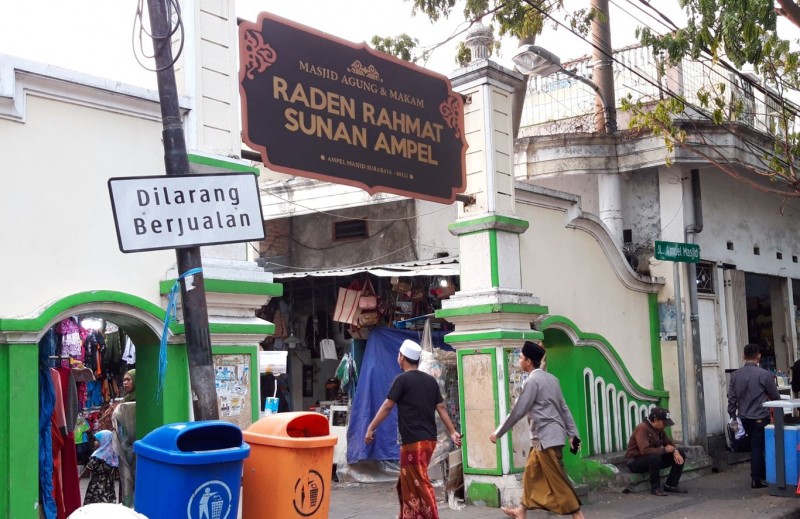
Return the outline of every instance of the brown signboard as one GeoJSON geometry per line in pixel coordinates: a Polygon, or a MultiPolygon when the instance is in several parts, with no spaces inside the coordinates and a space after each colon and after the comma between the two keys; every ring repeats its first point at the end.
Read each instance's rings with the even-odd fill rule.
{"type": "Polygon", "coordinates": [[[243,139],[253,149],[259,151],[265,166],[280,172],[363,188],[370,193],[387,192],[443,203],[452,203],[456,194],[465,190],[465,157],[464,114],[461,96],[453,92],[449,81],[446,77],[371,49],[364,44],[351,43],[268,13],[261,13],[257,23],[240,23],[240,88],[242,103],[243,139]]]}

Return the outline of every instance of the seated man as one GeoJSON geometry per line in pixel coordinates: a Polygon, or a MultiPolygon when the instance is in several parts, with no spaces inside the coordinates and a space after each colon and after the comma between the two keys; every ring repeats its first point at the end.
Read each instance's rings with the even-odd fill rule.
{"type": "Polygon", "coordinates": [[[630,471],[634,473],[650,473],[650,479],[651,493],[658,496],[667,496],[665,492],[686,493],[685,489],[679,486],[679,480],[681,476],[684,464],[684,453],[675,447],[674,443],[664,431],[665,427],[674,425],[668,410],[663,408],[653,408],[647,419],[635,428],[627,446],[626,457],[630,471]],[[662,491],[660,483],[660,470],[668,467],[672,468],[662,491]]]}

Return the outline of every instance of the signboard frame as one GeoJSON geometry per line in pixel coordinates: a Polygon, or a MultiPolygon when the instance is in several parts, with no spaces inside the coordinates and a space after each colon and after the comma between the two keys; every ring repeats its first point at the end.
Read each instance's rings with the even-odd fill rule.
{"type": "MultiPolygon", "coordinates": [[[[181,175],[163,175],[109,178],[107,182],[110,196],[119,249],[124,253],[171,249],[191,248],[191,247],[264,240],[265,236],[261,201],[257,175],[249,172],[228,172],[220,173],[181,175]],[[204,200],[215,197],[214,193],[191,193],[191,199],[188,192],[194,191],[190,185],[192,181],[211,182],[216,178],[241,181],[236,187],[236,207],[241,203],[253,204],[257,205],[257,215],[253,206],[246,211],[233,210],[240,216],[239,222],[243,222],[242,216],[251,214],[248,229],[252,228],[253,233],[231,239],[213,239],[178,243],[171,241],[155,245],[137,246],[131,242],[129,230],[122,230],[121,223],[123,216],[133,222],[137,219],[131,214],[120,213],[131,208],[131,202],[125,198],[131,194],[124,191],[131,188],[122,184],[137,184],[160,183],[164,191],[158,191],[154,189],[139,189],[136,194],[138,203],[142,207],[154,204],[154,212],[171,210],[163,207],[174,205],[180,209],[197,204],[211,204],[212,210],[220,200],[204,200]],[[252,177],[253,192],[247,193],[247,181],[246,177],[252,177]],[[173,195],[178,191],[182,192],[179,203],[173,195]],[[245,187],[245,192],[239,193],[238,187],[245,187]]],[[[231,229],[229,217],[233,214],[226,214],[224,223],[221,214],[217,210],[211,219],[211,225],[216,224],[221,230],[227,225],[231,229]]],[[[183,228],[183,220],[174,220],[174,225],[182,234],[196,229],[191,229],[191,223],[187,222],[187,226],[183,228]]],[[[232,199],[233,192],[229,191],[216,198],[232,199]]],[[[195,224],[198,225],[197,216],[173,216],[173,218],[195,218],[195,224]]],[[[164,227],[164,222],[159,220],[159,231],[164,227]]],[[[171,233],[173,224],[172,220],[167,227],[171,233]]],[[[152,227],[152,233],[161,234],[152,227]]],[[[164,240],[168,239],[169,235],[165,233],[164,240]]],[[[139,216],[144,216],[147,212],[142,212],[139,216]]]]}
{"type": "Polygon", "coordinates": [[[700,256],[700,246],[696,244],[677,242],[662,241],[656,240],[654,244],[654,255],[656,259],[661,260],[688,263],[698,263],[701,261],[700,256]]]}
{"type": "Polygon", "coordinates": [[[239,83],[242,108],[242,136],[245,143],[260,154],[265,167],[278,172],[361,188],[372,194],[383,192],[448,204],[466,190],[466,138],[464,134],[464,101],[445,76],[370,48],[366,43],[356,44],[263,11],[256,22],[242,22],[239,27],[240,65],[239,83]]]}

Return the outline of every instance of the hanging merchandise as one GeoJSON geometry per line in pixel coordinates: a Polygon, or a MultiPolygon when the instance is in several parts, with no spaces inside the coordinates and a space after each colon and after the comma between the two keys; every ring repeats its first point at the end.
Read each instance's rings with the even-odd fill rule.
{"type": "Polygon", "coordinates": [[[333,315],[333,320],[339,322],[350,324],[357,324],[357,319],[359,311],[358,304],[362,291],[361,282],[357,279],[352,281],[350,285],[346,288],[340,287],[338,291],[337,301],[333,315]]]}
{"type": "Polygon", "coordinates": [[[82,349],[81,338],[77,321],[74,317],[70,317],[59,322],[56,328],[57,333],[61,336],[61,341],[62,349],[56,354],[63,355],[68,355],[74,358],[83,359],[82,354],[82,349]]]}
{"type": "Polygon", "coordinates": [[[136,361],[136,350],[135,346],[130,337],[126,336],[125,339],[125,348],[122,356],[122,360],[126,362],[129,366],[131,365],[135,365],[136,361]]]}
{"type": "Polygon", "coordinates": [[[363,327],[372,327],[377,325],[379,321],[379,314],[377,310],[368,310],[360,313],[358,320],[358,326],[363,327]]]}
{"type": "Polygon", "coordinates": [[[341,381],[341,390],[350,391],[355,387],[357,380],[355,361],[349,353],[345,353],[336,371],[335,376],[337,379],[341,381]]]}
{"type": "Polygon", "coordinates": [[[336,351],[335,342],[331,339],[322,339],[320,342],[320,347],[322,355],[322,360],[338,360],[338,356],[336,351]]]}
{"type": "Polygon", "coordinates": [[[367,279],[358,301],[358,306],[362,311],[369,310],[373,310],[377,308],[377,298],[370,279],[367,276],[367,279]]]}

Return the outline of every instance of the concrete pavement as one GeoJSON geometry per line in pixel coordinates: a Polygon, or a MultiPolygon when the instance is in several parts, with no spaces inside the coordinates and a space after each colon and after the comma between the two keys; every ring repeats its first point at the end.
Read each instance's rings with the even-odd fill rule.
{"type": "MultiPolygon", "coordinates": [[[[633,494],[602,492],[591,492],[584,501],[583,510],[587,519],[647,519],[652,518],[675,519],[736,519],[740,518],[779,519],[800,518],[800,498],[773,497],[769,495],[768,489],[750,489],[749,463],[741,463],[733,466],[729,470],[686,482],[687,494],[658,497],[647,493],[633,494]]],[[[332,492],[329,519],[349,519],[353,518],[376,519],[395,519],[399,509],[393,484],[376,483],[365,485],[343,485],[335,484],[332,492]]],[[[498,509],[468,506],[460,510],[452,510],[444,503],[439,503],[440,519],[500,519],[507,517],[498,509]]],[[[553,515],[543,511],[532,511],[527,514],[529,519],[543,519],[553,515]]]]}

